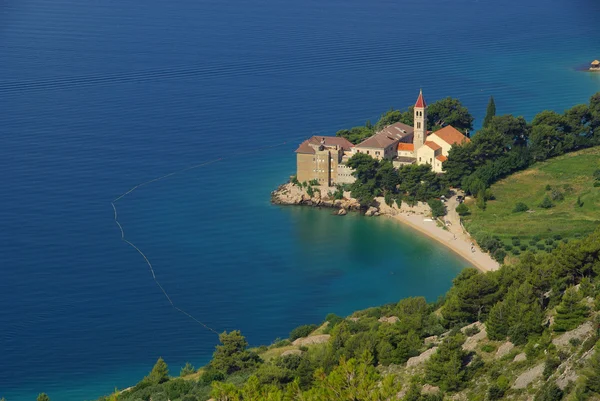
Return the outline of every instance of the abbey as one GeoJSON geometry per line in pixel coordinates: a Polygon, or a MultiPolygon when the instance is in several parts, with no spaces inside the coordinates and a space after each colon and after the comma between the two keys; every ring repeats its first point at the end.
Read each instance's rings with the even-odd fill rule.
{"type": "Polygon", "coordinates": [[[469,138],[453,127],[449,125],[435,132],[427,131],[427,106],[421,90],[414,107],[414,123],[412,127],[400,122],[390,125],[355,146],[344,138],[315,136],[303,142],[296,151],[297,157],[297,178],[300,182],[316,180],[322,185],[332,186],[336,184],[353,183],[352,169],[345,164],[349,158],[358,153],[363,153],[380,160],[384,159],[391,160],[395,167],[408,164],[429,164],[434,172],[443,173],[442,163],[446,160],[450,149],[453,145],[468,142],[469,138]]]}

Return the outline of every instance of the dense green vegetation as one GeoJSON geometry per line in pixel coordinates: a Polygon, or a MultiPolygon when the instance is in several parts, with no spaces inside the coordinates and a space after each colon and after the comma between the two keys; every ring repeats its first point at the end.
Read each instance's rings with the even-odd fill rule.
{"type": "MultiPolygon", "coordinates": [[[[207,400],[210,396],[217,401],[282,400],[359,400],[380,401],[393,399],[412,400],[441,400],[457,395],[458,399],[478,401],[502,399],[585,400],[600,397],[600,344],[598,331],[589,331],[584,337],[573,337],[568,341],[555,341],[559,335],[588,321],[597,322],[600,293],[600,229],[586,238],[569,242],[546,254],[526,253],[517,263],[486,274],[468,268],[457,276],[445,297],[436,303],[428,303],[421,297],[404,299],[397,303],[360,311],[345,319],[329,314],[324,324],[311,334],[331,334],[325,343],[294,347],[289,341],[279,341],[271,346],[249,349],[245,338],[237,331],[221,334],[211,362],[198,373],[184,378],[169,378],[166,364],[160,359],[147,377],[132,389],[102,400],[187,401],[207,400]],[[515,385],[517,378],[534,366],[542,366],[544,372],[523,389],[515,385]],[[406,366],[408,359],[423,352],[436,345],[429,360],[406,366]],[[517,347],[501,357],[495,354],[508,339],[517,347]],[[559,386],[561,374],[567,371],[577,372],[570,384],[559,386]],[[464,326],[479,321],[482,325],[464,326]]],[[[290,337],[307,334],[313,327],[302,326],[292,331],[290,337]]]]}
{"type": "MultiPolygon", "coordinates": [[[[427,111],[428,120],[427,125],[429,130],[436,130],[446,125],[451,125],[464,133],[472,130],[474,119],[465,107],[461,104],[459,100],[448,97],[440,100],[429,105],[427,111]]],[[[368,120],[365,125],[337,131],[336,136],[343,137],[356,144],[364,140],[389,125],[400,122],[413,126],[414,120],[414,106],[410,106],[407,110],[403,111],[391,109],[382,115],[376,124],[372,125],[368,120]]]]}
{"type": "Polygon", "coordinates": [[[591,233],[600,223],[600,187],[594,186],[596,171],[600,172],[600,146],[571,153],[538,163],[526,170],[515,174],[492,185],[490,190],[495,200],[487,200],[485,210],[476,206],[475,199],[467,203],[471,214],[463,216],[466,228],[476,239],[479,244],[493,251],[502,247],[506,253],[518,255],[528,250],[533,252],[548,251],[557,247],[559,243],[591,233]],[[485,240],[490,237],[496,241],[485,240]]]}
{"type": "Polygon", "coordinates": [[[515,117],[511,115],[492,116],[495,112],[495,104],[490,101],[484,127],[474,135],[472,141],[461,145],[453,146],[443,166],[450,185],[461,188],[477,197],[488,187],[495,182],[517,171],[525,169],[537,161],[541,161],[580,149],[600,145],[600,92],[591,97],[589,104],[577,105],[561,114],[547,110],[537,114],[529,125],[523,117],[515,117]]]}
{"type": "Polygon", "coordinates": [[[390,206],[394,201],[398,204],[403,201],[412,205],[419,201],[426,202],[433,198],[448,194],[448,187],[443,177],[431,171],[430,165],[405,165],[397,169],[393,167],[392,162],[388,160],[379,161],[363,153],[357,153],[349,159],[347,165],[355,170],[353,174],[356,178],[355,182],[350,185],[351,195],[363,205],[368,205],[372,203],[374,198],[378,196],[384,196],[386,201],[390,206]]]}

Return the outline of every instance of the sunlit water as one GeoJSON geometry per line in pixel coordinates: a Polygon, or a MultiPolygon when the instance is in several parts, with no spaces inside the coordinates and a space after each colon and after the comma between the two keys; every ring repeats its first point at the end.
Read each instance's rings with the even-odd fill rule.
{"type": "Polygon", "coordinates": [[[331,211],[271,206],[268,193],[295,171],[294,150],[299,138],[373,121],[384,109],[408,107],[422,87],[429,102],[447,96],[459,97],[480,120],[490,95],[495,97],[499,113],[516,113],[529,118],[542,109],[560,110],[585,101],[600,88],[600,76],[575,70],[600,55],[595,22],[600,6],[590,1],[440,1],[421,2],[346,0],[288,2],[281,0],[244,1],[47,1],[9,2],[0,5],[0,167],[4,176],[0,188],[0,395],[11,401],[31,400],[42,390],[58,401],[88,400],[137,382],[162,355],[175,375],[186,360],[200,366],[210,358],[217,336],[172,308],[154,281],[142,257],[121,240],[110,201],[140,182],[217,157],[224,160],[141,187],[116,203],[127,238],[144,251],[173,302],[217,331],[241,329],[252,344],[268,343],[300,324],[318,322],[329,312],[341,314],[419,294],[433,301],[450,287],[451,280],[466,263],[438,244],[388,220],[332,216],[331,211]],[[268,150],[243,155],[247,150],[276,145],[268,150]]]}

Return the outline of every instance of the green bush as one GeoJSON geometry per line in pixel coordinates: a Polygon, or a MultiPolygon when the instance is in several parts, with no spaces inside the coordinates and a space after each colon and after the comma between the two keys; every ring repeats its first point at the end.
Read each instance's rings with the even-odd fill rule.
{"type": "Polygon", "coordinates": [[[545,250],[546,247],[545,246],[543,243],[537,243],[536,246],[539,250],[545,250]]]}
{"type": "Polygon", "coordinates": [[[312,186],[308,186],[306,191],[308,195],[308,196],[312,198],[314,195],[314,191],[312,186]]]}
{"type": "Polygon", "coordinates": [[[519,246],[521,247],[519,247],[521,251],[525,251],[527,250],[527,246],[523,244],[521,245],[519,246]]]}
{"type": "Polygon", "coordinates": [[[296,175],[295,175],[291,177],[290,181],[293,185],[298,186],[300,186],[301,185],[299,181],[298,180],[296,175]]]}
{"type": "Polygon", "coordinates": [[[518,246],[522,243],[520,243],[520,239],[518,237],[514,237],[510,240],[512,240],[512,245],[514,246],[518,246]]]}
{"type": "Polygon", "coordinates": [[[509,244],[506,244],[502,247],[507,251],[509,252],[513,249],[513,245],[509,244]]]}
{"type": "Polygon", "coordinates": [[[550,184],[548,184],[545,186],[545,190],[548,191],[552,190],[552,188],[550,184]]]}
{"type": "Polygon", "coordinates": [[[552,245],[554,242],[555,241],[551,238],[547,238],[545,241],[545,244],[548,245],[552,245]]]}
{"type": "Polygon", "coordinates": [[[595,181],[593,185],[593,187],[600,187],[600,181],[595,181]]]}
{"type": "Polygon", "coordinates": [[[545,196],[541,203],[538,206],[541,208],[548,209],[553,207],[554,205],[548,196],[545,196]]]}
{"type": "Polygon", "coordinates": [[[439,217],[446,215],[447,211],[446,212],[446,207],[443,202],[440,201],[442,200],[435,199],[431,199],[427,202],[431,209],[432,217],[436,218],[439,217]]]}
{"type": "Polygon", "coordinates": [[[457,213],[461,216],[465,216],[470,214],[469,208],[464,203],[460,203],[455,209],[457,213]]]}
{"type": "Polygon", "coordinates": [[[492,344],[484,344],[481,348],[482,351],[488,353],[490,353],[496,351],[497,347],[492,344]]]}
{"type": "Polygon", "coordinates": [[[525,212],[529,210],[529,208],[526,204],[522,202],[518,202],[515,206],[513,210],[513,213],[525,212]]]}
{"type": "Polygon", "coordinates": [[[318,327],[314,324],[309,324],[307,325],[302,325],[297,327],[290,332],[289,339],[291,341],[293,341],[297,339],[302,337],[306,337],[316,329],[318,327]]]}
{"type": "Polygon", "coordinates": [[[503,263],[506,256],[506,252],[503,249],[499,248],[500,249],[496,249],[493,254],[493,258],[500,263],[503,263]]]}
{"type": "Polygon", "coordinates": [[[520,255],[521,252],[520,251],[518,248],[514,248],[512,251],[512,254],[516,256],[520,255]]]}
{"type": "Polygon", "coordinates": [[[320,184],[318,180],[316,179],[314,179],[309,181],[309,185],[314,186],[319,186],[320,184]]]}

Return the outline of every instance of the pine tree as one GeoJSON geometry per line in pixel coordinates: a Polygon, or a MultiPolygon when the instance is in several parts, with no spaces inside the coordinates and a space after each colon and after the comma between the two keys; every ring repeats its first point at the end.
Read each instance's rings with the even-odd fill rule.
{"type": "Polygon", "coordinates": [[[50,401],[50,400],[49,396],[45,393],[40,393],[37,398],[37,401],[50,401]]]}
{"type": "Polygon", "coordinates": [[[169,380],[169,373],[167,365],[165,361],[160,357],[157,361],[150,373],[148,377],[147,376],[148,381],[154,384],[159,384],[165,382],[169,380]]]}
{"type": "Polygon", "coordinates": [[[496,109],[495,102],[493,96],[491,96],[487,107],[486,114],[486,115],[483,122],[483,128],[484,128],[488,127],[491,122],[492,118],[496,115],[496,109]]]}
{"type": "Polygon", "coordinates": [[[575,328],[585,321],[589,311],[587,307],[581,303],[581,296],[575,288],[571,287],[565,291],[562,301],[557,308],[557,314],[554,323],[554,331],[567,331],[575,328]]]}
{"type": "Polygon", "coordinates": [[[503,340],[507,337],[508,333],[509,327],[507,320],[508,314],[507,308],[503,302],[497,302],[491,309],[488,318],[486,322],[486,329],[488,336],[491,340],[503,340]]]}

